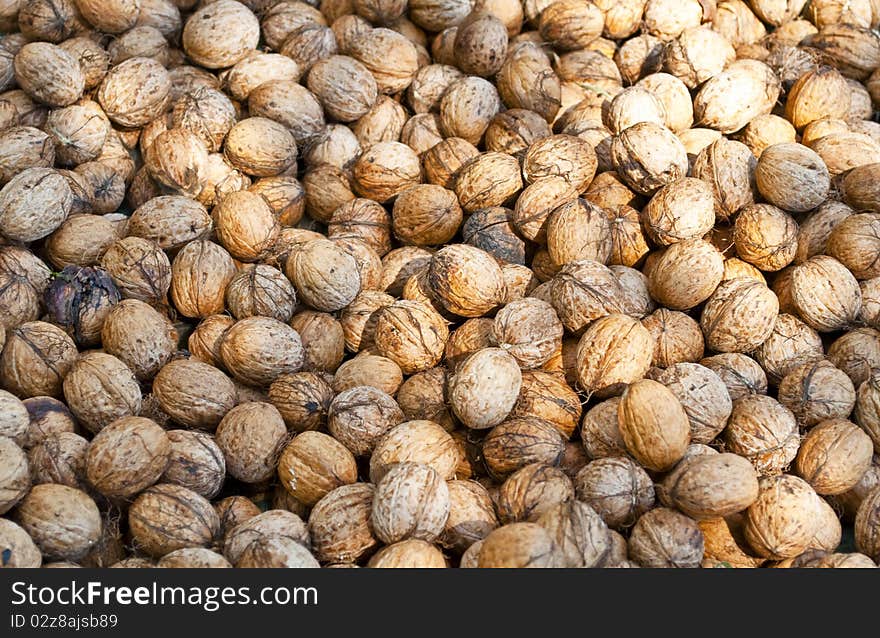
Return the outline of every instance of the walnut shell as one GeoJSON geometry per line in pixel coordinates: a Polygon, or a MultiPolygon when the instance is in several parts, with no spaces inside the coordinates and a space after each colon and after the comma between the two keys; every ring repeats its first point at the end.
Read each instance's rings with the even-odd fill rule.
{"type": "Polygon", "coordinates": [[[817,361],[805,363],[794,368],[779,382],[778,400],[793,412],[802,426],[809,427],[827,419],[843,419],[849,416],[856,402],[856,395],[853,383],[845,372],[838,369],[829,361],[821,359],[817,361]]]}
{"type": "Polygon", "coordinates": [[[173,251],[181,249],[192,241],[206,238],[212,230],[212,220],[204,206],[195,201],[183,196],[158,196],[140,206],[132,213],[128,226],[128,235],[154,241],[161,249],[173,251]]]}
{"type": "Polygon", "coordinates": [[[0,191],[0,225],[3,237],[18,242],[28,242],[43,238],[57,229],[65,220],[72,208],[73,196],[68,180],[55,170],[47,168],[28,168],[15,175],[0,191]]]}
{"type": "Polygon", "coordinates": [[[768,113],[773,109],[780,92],[780,82],[769,66],[757,60],[743,59],[733,62],[723,71],[708,80],[702,85],[694,99],[694,116],[697,124],[729,134],[742,128],[757,116],[768,113]]]}
{"type": "Polygon", "coordinates": [[[797,250],[798,225],[793,218],[774,206],[763,204],[753,204],[742,207],[736,219],[734,230],[734,240],[739,257],[764,271],[778,271],[793,261],[797,250]]]}
{"type": "Polygon", "coordinates": [[[753,503],[758,496],[759,486],[758,477],[754,468],[748,460],[735,454],[726,453],[696,457],[683,461],[667,476],[659,487],[661,498],[687,515],[698,520],[724,517],[744,510],[753,503]]]}
{"type": "Polygon", "coordinates": [[[158,484],[145,490],[131,505],[128,512],[128,520],[133,542],[140,550],[151,556],[160,557],[179,549],[194,547],[204,547],[212,545],[219,532],[220,523],[218,515],[208,501],[194,492],[183,487],[170,484],[158,484]]]}
{"type": "Polygon", "coordinates": [[[793,268],[791,275],[791,285],[792,301],[801,319],[811,327],[821,332],[828,332],[845,328],[855,320],[861,307],[861,296],[857,281],[849,270],[831,256],[818,255],[793,268]]]}
{"type": "Polygon", "coordinates": [[[177,333],[168,319],[144,302],[129,298],[119,303],[110,311],[105,320],[100,334],[104,351],[118,358],[131,369],[137,379],[143,382],[152,379],[161,367],[169,361],[177,348],[177,333]]]}
{"type": "Polygon", "coordinates": [[[26,398],[44,395],[58,398],[62,395],[62,383],[77,357],[76,345],[66,333],[56,326],[43,322],[27,322],[9,331],[0,359],[0,379],[2,386],[21,398],[26,398]]]}
{"type": "Polygon", "coordinates": [[[274,176],[283,173],[296,164],[298,150],[295,140],[286,127],[272,120],[262,117],[249,117],[239,121],[228,131],[224,144],[224,155],[234,167],[246,174],[259,177],[274,176]]]}
{"type": "Polygon", "coordinates": [[[0,437],[0,460],[2,460],[2,475],[0,475],[0,512],[5,513],[17,504],[27,493],[31,487],[31,477],[29,473],[29,461],[23,450],[11,439],[6,437],[0,437]]]}
{"type": "Polygon", "coordinates": [[[794,460],[800,444],[797,422],[792,412],[773,398],[765,395],[753,394],[741,398],[735,402],[725,433],[725,439],[729,450],[750,460],[761,476],[778,474],[794,460]]]}
{"type": "Polygon", "coordinates": [[[621,283],[611,270],[599,263],[591,260],[582,260],[565,265],[551,281],[549,292],[549,300],[566,329],[575,334],[582,332],[586,326],[596,319],[624,310],[625,302],[625,294],[621,283]]]}
{"type": "Polygon", "coordinates": [[[211,435],[203,432],[188,430],[170,430],[166,433],[171,445],[168,465],[160,480],[164,483],[173,483],[187,488],[209,499],[215,497],[222,487],[226,473],[226,463],[221,450],[211,435]]]}
{"type": "Polygon", "coordinates": [[[437,367],[414,375],[405,380],[398,390],[396,398],[398,403],[406,418],[412,420],[430,420],[440,425],[447,431],[451,431],[455,425],[455,420],[446,401],[446,381],[447,375],[445,369],[441,367],[437,367]]]}
{"type": "Polygon", "coordinates": [[[399,194],[394,203],[392,217],[394,236],[403,243],[422,246],[440,245],[451,240],[461,224],[462,212],[454,193],[440,186],[432,184],[422,184],[411,188],[399,194]]]}
{"type": "Polygon", "coordinates": [[[502,104],[497,88],[485,79],[473,75],[456,80],[450,84],[440,101],[440,130],[447,137],[461,138],[473,145],[478,145],[493,117],[501,110],[502,104]]]}
{"type": "Polygon", "coordinates": [[[246,483],[258,483],[271,478],[275,471],[279,454],[286,441],[287,431],[283,420],[277,409],[269,403],[250,402],[240,404],[228,411],[217,427],[216,441],[224,456],[229,474],[237,479],[246,483]]]}
{"type": "Polygon", "coordinates": [[[855,425],[842,418],[834,418],[822,422],[808,432],[801,445],[796,462],[797,473],[803,478],[820,494],[840,494],[854,487],[862,476],[871,466],[873,447],[869,436],[855,425]]]}
{"type": "Polygon", "coordinates": [[[340,443],[328,435],[317,432],[304,432],[287,445],[279,459],[278,468],[278,476],[283,486],[299,501],[308,506],[313,506],[324,496],[340,486],[355,483],[357,479],[357,469],[354,456],[340,443]]]}
{"type": "Polygon", "coordinates": [[[703,356],[704,350],[703,336],[698,323],[689,316],[681,312],[661,308],[641,320],[642,324],[651,334],[655,342],[655,346],[652,358],[652,365],[665,368],[682,362],[697,362],[703,356]]]}
{"type": "Polygon", "coordinates": [[[503,272],[494,258],[480,249],[464,244],[447,245],[432,256],[428,272],[428,282],[438,299],[449,312],[465,317],[476,317],[485,314],[503,301],[506,292],[503,272]]]}
{"type": "Polygon", "coordinates": [[[210,69],[229,68],[239,62],[258,47],[260,32],[260,24],[254,13],[241,3],[230,0],[219,0],[208,6],[203,6],[187,19],[182,34],[182,44],[187,56],[200,65],[210,69]]]}
{"type": "Polygon", "coordinates": [[[664,126],[649,122],[640,122],[625,130],[615,137],[611,145],[611,157],[615,168],[627,185],[637,192],[646,195],[652,194],[663,186],[683,177],[687,174],[688,166],[686,151],[680,140],[664,126]]]}
{"type": "Polygon", "coordinates": [[[91,432],[96,433],[112,422],[123,417],[136,415],[140,412],[142,400],[141,391],[134,374],[122,361],[111,355],[99,352],[89,352],[81,355],[73,364],[64,379],[63,386],[66,402],[79,422],[91,432]]]}
{"type": "Polygon", "coordinates": [[[224,333],[220,346],[220,356],[226,368],[235,378],[244,383],[255,386],[267,386],[281,375],[297,372],[302,366],[304,354],[301,340],[298,333],[291,327],[275,319],[268,317],[251,317],[238,321],[224,333]]]}
{"type": "Polygon", "coordinates": [[[478,564],[479,568],[538,568],[557,567],[564,564],[564,558],[551,536],[544,528],[536,523],[512,523],[493,530],[482,542],[479,549],[478,564]]]}
{"type": "Polygon", "coordinates": [[[134,496],[159,480],[169,463],[171,443],[164,430],[153,421],[145,418],[132,416],[119,418],[101,430],[90,443],[86,457],[86,475],[90,484],[102,494],[111,498],[125,498],[134,496]]]}
{"type": "Polygon", "coordinates": [[[280,412],[288,428],[298,432],[316,429],[325,423],[328,410],[334,395],[331,386],[317,374],[309,372],[301,372],[279,377],[269,388],[269,400],[280,412]]]}
{"type": "Polygon", "coordinates": [[[436,539],[442,531],[449,514],[449,496],[445,481],[432,467],[416,463],[404,462],[392,466],[378,483],[372,501],[371,523],[376,536],[384,542],[391,543],[412,538],[429,541],[436,539]]]}
{"type": "Polygon", "coordinates": [[[758,498],[747,510],[744,532],[747,542],[758,555],[778,560],[797,556],[810,546],[821,520],[820,511],[821,500],[809,485],[801,479],[790,475],[781,475],[762,479],[758,498]]]}
{"type": "Polygon", "coordinates": [[[0,521],[0,551],[3,555],[2,567],[16,568],[40,567],[42,562],[41,552],[27,532],[13,521],[3,518],[0,521]]]}
{"type": "Polygon", "coordinates": [[[46,255],[53,264],[62,269],[68,265],[89,266],[98,264],[111,245],[119,239],[116,228],[111,221],[102,216],[89,214],[70,215],[46,241],[46,255]]]}
{"type": "Polygon", "coordinates": [[[539,418],[517,417],[508,419],[494,427],[482,443],[482,457],[488,469],[497,477],[503,478],[530,464],[556,465],[565,449],[564,440],[552,424],[539,418]]]}
{"type": "Polygon", "coordinates": [[[404,421],[405,417],[394,399],[379,389],[369,386],[359,386],[339,393],[331,402],[328,415],[328,428],[331,434],[357,456],[369,455],[384,434],[395,425],[404,421]]]}
{"type": "Polygon", "coordinates": [[[690,424],[691,440],[696,443],[709,443],[724,429],[732,410],[732,402],[726,387],[720,377],[710,369],[696,363],[676,363],[653,378],[671,390],[681,403],[687,415],[690,424]]]}
{"type": "Polygon", "coordinates": [[[694,520],[674,510],[666,508],[657,508],[643,515],[633,527],[628,544],[628,553],[632,560],[644,567],[661,568],[694,568],[702,563],[704,552],[704,540],[702,531],[694,520]]]}
{"type": "Polygon", "coordinates": [[[486,537],[490,532],[500,525],[492,502],[488,492],[480,483],[468,480],[454,480],[447,483],[450,505],[448,518],[438,542],[444,547],[459,552],[463,552],[486,537]]]}
{"type": "Polygon", "coordinates": [[[830,186],[830,178],[828,170],[820,156],[810,149],[802,145],[793,143],[783,143],[768,147],[761,156],[755,169],[755,178],[758,190],[771,203],[787,211],[802,212],[815,208],[825,200],[830,186]]]}
{"type": "Polygon", "coordinates": [[[355,260],[330,240],[313,240],[303,244],[290,254],[284,272],[294,284],[298,293],[305,303],[318,310],[329,312],[340,310],[352,302],[360,291],[361,283],[355,260]],[[333,273],[333,277],[328,277],[329,273],[333,273]]]}
{"type": "Polygon", "coordinates": [[[704,240],[696,238],[674,243],[662,252],[655,253],[656,257],[649,261],[644,270],[648,280],[648,288],[653,298],[669,308],[676,310],[688,310],[709,299],[719,286],[723,277],[724,263],[721,254],[710,244],[704,240]]]}
{"type": "Polygon", "coordinates": [[[137,128],[145,125],[166,111],[170,97],[171,79],[168,73],[160,63],[152,58],[134,57],[114,66],[106,75],[100,85],[97,94],[97,99],[109,119],[119,126],[137,128]]]}
{"type": "Polygon", "coordinates": [[[855,525],[856,545],[860,550],[876,561],[880,556],[880,539],[877,532],[878,528],[877,521],[880,510],[880,489],[875,488],[865,499],[859,507],[856,517],[855,525]]]}
{"type": "Polygon", "coordinates": [[[618,393],[625,384],[632,383],[643,377],[650,366],[654,345],[652,336],[636,319],[622,314],[611,314],[592,323],[581,338],[577,352],[577,376],[580,387],[590,394],[597,393],[600,397],[618,393]]]}
{"type": "Polygon", "coordinates": [[[657,471],[662,471],[671,467],[682,458],[690,440],[690,428],[687,414],[680,402],[673,392],[658,382],[644,379],[629,386],[624,392],[618,408],[618,417],[620,432],[627,449],[644,467],[657,471]]]}
{"type": "Polygon", "coordinates": [[[449,382],[449,401],[456,416],[468,427],[482,429],[493,427],[505,419],[514,406],[521,387],[522,375],[515,358],[500,348],[484,348],[467,357],[461,364],[449,382]]]}
{"type": "MultiPolygon", "coordinates": [[[[48,133],[32,127],[24,126],[12,126],[0,132],[0,182],[6,183],[22,170],[33,167],[50,168],[55,165],[56,155],[56,144],[60,144],[52,134],[52,121],[47,121],[48,133]]],[[[55,114],[61,113],[64,109],[56,109],[52,113],[56,118],[69,119],[55,114]]]]}
{"type": "Polygon", "coordinates": [[[538,521],[543,514],[559,504],[574,501],[574,489],[571,481],[561,469],[540,463],[532,463],[517,470],[506,479],[498,492],[497,505],[499,517],[503,523],[511,523],[521,521],[538,521]]]}
{"type": "Polygon", "coordinates": [[[705,335],[707,346],[718,352],[749,352],[765,341],[772,332],[779,309],[779,303],[775,294],[763,284],[751,280],[739,278],[722,282],[709,299],[704,307],[701,317],[701,326],[705,335]]]}
{"type": "Polygon", "coordinates": [[[31,42],[24,45],[16,54],[13,63],[17,85],[37,101],[55,107],[64,107],[76,102],[82,95],[84,89],[85,81],[82,71],[76,59],[64,49],[48,42],[31,42]]]}
{"type": "Polygon", "coordinates": [[[52,484],[35,485],[18,506],[15,513],[15,519],[24,531],[28,533],[45,558],[75,561],[85,556],[88,552],[100,540],[102,524],[100,513],[94,501],[83,491],[62,485],[52,484]]]}
{"type": "Polygon", "coordinates": [[[796,368],[802,364],[822,358],[824,353],[823,345],[819,334],[796,317],[782,312],[776,319],[772,333],[756,351],[754,355],[773,382],[777,383],[796,368]]]}
{"type": "Polygon", "coordinates": [[[654,506],[655,498],[654,486],[646,471],[626,456],[596,459],[580,470],[575,480],[575,486],[577,499],[591,506],[609,527],[617,529],[629,527],[654,506]]]}
{"type": "Polygon", "coordinates": [[[178,423],[188,427],[210,430],[214,429],[226,413],[235,405],[236,399],[235,387],[231,380],[217,368],[196,360],[177,359],[169,362],[158,372],[153,382],[153,395],[158,401],[162,409],[178,423]]]}
{"type": "Polygon", "coordinates": [[[188,338],[187,345],[193,359],[207,363],[215,367],[222,366],[219,348],[223,333],[235,323],[235,319],[226,315],[210,315],[199,322],[188,338]]]}
{"type": "Polygon", "coordinates": [[[376,101],[378,93],[378,86],[375,78],[364,64],[348,56],[333,55],[315,63],[308,74],[307,85],[309,90],[318,97],[327,115],[341,122],[353,122],[366,114],[376,101]]]}
{"type": "Polygon", "coordinates": [[[171,297],[178,310],[187,317],[204,317],[222,312],[225,307],[225,290],[235,273],[235,268],[229,253],[216,244],[208,241],[194,241],[187,245],[178,253],[172,265],[171,297]]]}
{"type": "Polygon", "coordinates": [[[370,483],[357,483],[336,488],[321,499],[314,507],[309,517],[308,529],[316,557],[323,562],[333,562],[354,563],[378,545],[379,541],[375,538],[371,521],[372,506],[375,488],[370,483]]]}
{"type": "Polygon", "coordinates": [[[767,378],[765,372],[757,362],[745,355],[738,353],[724,353],[700,360],[700,364],[716,372],[725,384],[732,400],[736,401],[751,394],[765,394],[767,389],[767,378]]]}

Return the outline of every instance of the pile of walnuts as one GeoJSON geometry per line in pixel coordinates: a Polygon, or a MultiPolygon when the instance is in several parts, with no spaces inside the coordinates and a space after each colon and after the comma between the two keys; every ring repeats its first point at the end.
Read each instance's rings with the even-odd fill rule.
{"type": "Polygon", "coordinates": [[[0,0],[0,253],[0,560],[3,567],[875,567],[880,557],[880,126],[880,4],[870,0],[34,0],[0,0]]]}

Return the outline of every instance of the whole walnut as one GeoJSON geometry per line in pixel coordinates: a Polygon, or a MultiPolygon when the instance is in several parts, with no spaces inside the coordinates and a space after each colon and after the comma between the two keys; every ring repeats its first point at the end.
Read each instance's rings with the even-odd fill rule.
{"type": "Polygon", "coordinates": [[[491,531],[500,525],[488,492],[481,484],[470,480],[454,480],[447,483],[450,505],[448,517],[439,541],[442,546],[457,551],[463,551],[484,539],[491,531]]]}
{"type": "Polygon", "coordinates": [[[21,47],[15,56],[13,64],[17,85],[37,101],[53,107],[64,107],[76,102],[82,95],[84,89],[85,81],[82,71],[76,59],[64,49],[48,42],[30,42],[21,47]]]}
{"type": "Polygon", "coordinates": [[[658,489],[663,502],[698,520],[728,516],[744,510],[757,498],[759,491],[758,477],[754,468],[748,460],[735,454],[726,453],[699,456],[683,460],[664,480],[658,489]]]}
{"type": "Polygon", "coordinates": [[[305,243],[295,249],[290,256],[285,267],[285,273],[294,284],[299,295],[305,303],[318,310],[332,312],[342,309],[354,300],[361,288],[360,278],[355,260],[330,240],[316,239],[305,243]],[[328,276],[333,272],[333,278],[328,276]]]}
{"type": "Polygon", "coordinates": [[[432,256],[428,271],[428,282],[438,299],[449,312],[465,317],[474,317],[483,315],[502,302],[506,292],[503,273],[496,260],[489,254],[477,248],[463,244],[451,244],[442,248],[432,256]]]}
{"type": "Polygon", "coordinates": [[[672,509],[666,508],[657,508],[643,515],[633,527],[628,543],[628,554],[635,562],[644,567],[662,568],[694,568],[702,563],[704,552],[704,540],[702,531],[694,520],[672,509]]]}
{"type": "Polygon", "coordinates": [[[454,192],[433,184],[420,184],[400,193],[395,200],[393,207],[392,220],[394,234],[402,243],[423,246],[441,245],[451,240],[461,224],[462,212],[454,192]]]}
{"type": "Polygon", "coordinates": [[[7,239],[18,242],[31,242],[42,238],[53,232],[64,222],[71,210],[73,202],[73,194],[67,179],[58,172],[49,168],[27,168],[16,175],[0,189],[0,234],[7,239]]]}
{"type": "Polygon", "coordinates": [[[503,478],[532,463],[551,465],[557,464],[564,451],[564,441],[552,423],[534,417],[519,417],[507,419],[494,427],[482,443],[482,457],[488,470],[497,478],[503,478]]]}
{"type": "Polygon", "coordinates": [[[272,120],[262,117],[249,117],[239,121],[229,130],[224,143],[224,155],[234,167],[249,175],[260,177],[279,175],[296,164],[298,150],[295,140],[286,127],[272,120]]]}
{"type": "Polygon", "coordinates": [[[143,57],[133,57],[115,66],[106,75],[100,85],[97,94],[97,99],[111,121],[123,127],[142,127],[166,111],[169,101],[172,82],[167,70],[155,59],[143,57]]]}
{"type": "Polygon", "coordinates": [[[18,405],[10,399],[11,394],[3,392],[0,396],[0,402],[6,423],[3,429],[4,435],[17,441],[24,434],[22,441],[23,447],[27,449],[34,447],[48,436],[65,432],[73,433],[76,426],[76,421],[69,409],[62,401],[46,396],[38,396],[27,399],[21,402],[26,411],[29,422],[25,427],[23,423],[23,416],[18,405]]]}
{"type": "Polygon", "coordinates": [[[513,408],[521,386],[521,374],[519,366],[512,356],[500,348],[484,348],[465,359],[457,369],[455,375],[450,379],[448,389],[450,403],[456,416],[469,427],[479,429],[490,428],[503,421],[513,408]]]}
{"type": "Polygon", "coordinates": [[[703,239],[696,238],[674,243],[661,252],[653,253],[644,268],[648,283],[648,289],[652,296],[665,306],[675,310],[688,310],[700,304],[713,294],[723,279],[724,269],[723,259],[719,251],[703,239]]]}
{"type": "Polygon", "coordinates": [[[536,523],[523,522],[505,525],[494,530],[481,541],[478,558],[478,566],[482,568],[540,568],[557,567],[564,564],[564,557],[551,536],[542,526],[536,523]]]}
{"type": "Polygon", "coordinates": [[[86,457],[86,475],[89,482],[99,493],[111,498],[128,498],[137,494],[159,480],[168,466],[171,450],[171,442],[163,429],[150,419],[133,416],[120,418],[103,428],[90,443],[86,457]]]}
{"type": "Polygon", "coordinates": [[[280,376],[269,388],[268,396],[271,403],[277,408],[289,429],[296,432],[318,429],[326,422],[327,413],[334,394],[329,384],[318,374],[310,372],[299,372],[294,374],[280,376]]]}
{"type": "Polygon", "coordinates": [[[50,261],[60,269],[70,265],[91,266],[98,264],[110,246],[119,239],[116,227],[110,220],[102,216],[90,214],[77,214],[71,216],[53,233],[46,239],[46,253],[50,261]]]}
{"type": "MultiPolygon", "coordinates": [[[[0,182],[6,183],[22,170],[32,167],[50,168],[55,165],[56,153],[56,137],[33,127],[21,126],[12,126],[0,132],[0,182]]],[[[51,131],[52,122],[47,119],[47,127],[51,131]]],[[[64,109],[60,109],[52,112],[57,113],[64,109]]]]}
{"type": "Polygon", "coordinates": [[[31,476],[29,472],[29,461],[23,450],[11,439],[6,437],[0,437],[0,458],[3,462],[0,474],[0,512],[5,513],[15,506],[27,493],[31,487],[31,476]]]}
{"type": "Polygon", "coordinates": [[[194,133],[184,128],[174,128],[166,131],[158,135],[146,150],[144,160],[151,177],[159,184],[175,194],[185,195],[194,198],[202,192],[206,179],[208,159],[208,149],[204,142],[194,133]]]}
{"type": "Polygon", "coordinates": [[[870,438],[866,433],[852,423],[842,418],[834,418],[820,422],[807,433],[799,450],[795,466],[797,473],[809,483],[817,493],[825,495],[842,493],[854,487],[870,467],[873,448],[870,438]]]}
{"type": "Polygon", "coordinates": [[[708,300],[703,310],[700,322],[709,347],[718,352],[748,352],[760,345],[772,332],[779,309],[779,303],[775,293],[762,283],[740,278],[722,282],[708,300]]]}
{"type": "Polygon", "coordinates": [[[510,523],[522,521],[536,521],[546,512],[563,503],[574,501],[574,489],[570,478],[559,468],[539,463],[532,463],[521,468],[506,478],[498,493],[497,500],[497,508],[500,520],[504,523],[510,523]]]}
{"type": "Polygon", "coordinates": [[[302,341],[294,329],[278,320],[268,317],[250,317],[239,321],[225,331],[220,344],[220,356],[227,370],[238,380],[253,386],[267,386],[281,375],[296,372],[301,368],[303,361],[302,341]]]}
{"type": "Polygon", "coordinates": [[[93,499],[83,491],[62,485],[48,483],[34,486],[15,510],[15,520],[34,542],[46,559],[57,559],[74,561],[84,557],[100,540],[102,523],[98,508],[93,499]]]}
{"type": "Polygon", "coordinates": [[[17,568],[40,567],[42,562],[41,552],[29,534],[21,527],[12,521],[2,517],[0,521],[0,551],[5,555],[2,563],[3,567],[17,568]]]}
{"type": "Polygon", "coordinates": [[[292,284],[278,269],[262,264],[256,264],[240,269],[230,281],[226,290],[226,301],[230,311],[236,318],[242,319],[254,316],[265,316],[281,321],[288,321],[292,318],[296,303],[296,295],[292,284]]]}
{"type": "Polygon", "coordinates": [[[773,398],[762,394],[753,394],[744,397],[735,402],[725,433],[728,450],[750,460],[761,476],[778,474],[794,460],[800,444],[797,423],[793,413],[773,398]]]}
{"type": "Polygon", "coordinates": [[[171,298],[178,310],[185,316],[202,318],[223,312],[225,308],[225,291],[236,272],[232,257],[225,249],[210,241],[198,240],[185,245],[176,256],[172,264],[171,298]]]}
{"type": "Polygon", "coordinates": [[[392,466],[378,483],[372,501],[371,525],[378,538],[388,544],[410,538],[431,541],[437,538],[443,530],[449,513],[449,494],[445,481],[432,467],[415,463],[405,462],[392,466]]]}
{"type": "Polygon", "coordinates": [[[725,70],[709,79],[701,86],[694,99],[694,114],[697,125],[714,129],[726,134],[739,130],[756,117],[770,112],[774,107],[780,92],[780,81],[770,67],[758,60],[740,59],[729,64],[725,70]]]}
{"type": "Polygon", "coordinates": [[[662,246],[701,237],[713,228],[715,217],[715,205],[712,190],[704,181],[691,177],[684,177],[660,187],[642,211],[641,218],[646,232],[654,243],[662,246]]]}
{"type": "Polygon", "coordinates": [[[289,443],[280,456],[278,464],[278,474],[282,484],[297,500],[308,506],[313,506],[324,496],[340,486],[355,483],[357,479],[357,469],[354,456],[340,443],[328,435],[317,432],[304,432],[289,443]]]}
{"type": "Polygon", "coordinates": [[[158,401],[162,409],[176,422],[188,427],[209,430],[213,430],[230,409],[236,404],[236,392],[234,384],[228,377],[215,367],[194,359],[175,359],[166,364],[157,374],[153,381],[153,395],[158,401]]]}
{"type": "Polygon", "coordinates": [[[578,343],[576,368],[578,381],[581,388],[588,393],[604,397],[619,393],[626,384],[632,383],[643,377],[650,366],[654,348],[654,341],[651,333],[634,318],[614,312],[591,323],[578,343]]]}
{"type": "Polygon", "coordinates": [[[739,257],[764,271],[777,271],[793,262],[797,249],[798,225],[794,219],[783,211],[769,204],[753,204],[742,207],[735,221],[734,232],[734,240],[739,257]]]}
{"type": "Polygon", "coordinates": [[[845,419],[851,413],[856,402],[856,393],[852,382],[845,372],[837,368],[829,361],[820,359],[815,361],[810,361],[795,367],[779,381],[778,397],[780,402],[794,413],[800,424],[805,427],[810,427],[828,419],[845,419]]]}
{"type": "Polygon", "coordinates": [[[393,398],[376,388],[369,386],[359,386],[341,392],[331,402],[328,415],[328,429],[331,434],[357,456],[365,456],[371,453],[380,439],[389,429],[406,419],[393,398]]]}
{"type": "Polygon", "coordinates": [[[245,483],[257,483],[267,480],[274,474],[282,448],[286,441],[287,431],[280,413],[274,406],[268,403],[250,402],[240,404],[228,411],[217,427],[216,441],[226,460],[227,470],[231,476],[245,483]]]}
{"type": "Polygon", "coordinates": [[[454,81],[447,89],[440,101],[440,131],[447,137],[461,138],[474,145],[478,145],[491,120],[501,109],[502,104],[496,87],[484,78],[469,76],[454,81]]]}
{"type": "Polygon", "coordinates": [[[800,365],[809,362],[821,359],[824,353],[823,345],[818,332],[808,326],[795,316],[781,312],[776,319],[772,333],[754,353],[754,355],[771,379],[776,383],[800,365]]]}
{"type": "Polygon", "coordinates": [[[219,534],[220,520],[215,510],[205,498],[186,488],[168,483],[161,483],[148,488],[137,497],[128,510],[128,522],[133,544],[141,551],[151,556],[160,557],[179,549],[211,546],[219,534]]]}
{"type": "Polygon", "coordinates": [[[75,343],[63,330],[49,323],[35,321],[25,323],[7,332],[5,346],[0,354],[0,380],[2,386],[21,398],[39,396],[62,397],[62,382],[72,367],[78,355],[75,343]]]}
{"type": "Polygon", "coordinates": [[[199,323],[190,334],[187,340],[188,349],[193,359],[207,363],[215,367],[222,366],[219,348],[223,333],[235,323],[235,319],[226,315],[211,315],[203,319],[199,323]]]}
{"type": "Polygon", "coordinates": [[[755,178],[758,190],[770,203],[788,211],[803,212],[814,208],[825,200],[830,186],[830,176],[827,168],[819,155],[803,145],[794,143],[783,143],[768,147],[761,156],[755,170],[755,178]]]}
{"type": "Polygon", "coordinates": [[[857,281],[850,271],[833,257],[822,255],[818,255],[794,267],[791,272],[791,291],[792,301],[798,315],[806,324],[820,332],[829,332],[842,329],[850,325],[857,318],[861,305],[861,294],[857,281]]]}
{"type": "Polygon", "coordinates": [[[661,187],[685,176],[688,168],[687,154],[684,147],[677,137],[664,126],[649,122],[640,122],[625,130],[615,137],[611,146],[611,156],[614,166],[626,184],[639,193],[646,195],[652,194],[661,187]]]}
{"type": "Polygon", "coordinates": [[[242,4],[232,0],[219,0],[209,6],[203,6],[187,19],[182,34],[182,45],[188,57],[201,66],[211,69],[217,69],[231,67],[256,49],[260,34],[260,26],[259,21],[252,11],[242,4]]]}
{"type": "Polygon", "coordinates": [[[617,529],[629,527],[654,505],[655,499],[654,485],[645,470],[627,456],[600,458],[591,462],[579,471],[575,480],[575,491],[577,499],[591,506],[602,518],[608,526],[617,529]]]}
{"type": "Polygon", "coordinates": [[[44,302],[49,320],[65,329],[80,346],[93,346],[100,343],[102,327],[106,318],[120,298],[120,294],[107,273],[98,268],[71,266],[67,266],[54,278],[44,293],[44,302]]]}
{"type": "Polygon", "coordinates": [[[323,562],[354,563],[380,544],[374,534],[371,517],[375,488],[371,483],[355,483],[336,488],[323,497],[312,509],[308,522],[308,530],[316,557],[323,562]]]}
{"type": "Polygon", "coordinates": [[[80,423],[91,432],[97,433],[114,421],[123,417],[137,415],[140,411],[142,403],[141,390],[133,373],[121,360],[109,354],[94,351],[81,354],[72,365],[63,382],[64,396],[69,407],[80,423]]]}
{"type": "Polygon", "coordinates": [[[822,501],[811,487],[800,478],[790,475],[780,475],[762,479],[758,498],[747,510],[744,532],[747,542],[758,555],[779,560],[796,556],[809,547],[821,521],[820,509],[822,501]]]}
{"type": "Polygon", "coordinates": [[[513,356],[523,369],[531,369],[543,365],[561,345],[563,327],[552,306],[547,302],[532,298],[525,298],[507,304],[497,313],[493,328],[495,339],[499,346],[513,356]]]}
{"type": "Polygon", "coordinates": [[[212,220],[204,206],[193,200],[182,196],[164,195],[151,199],[137,208],[131,215],[128,226],[128,235],[153,241],[164,250],[177,251],[193,241],[207,238],[212,229],[212,220]]]}
{"type": "Polygon", "coordinates": [[[341,122],[353,122],[368,112],[375,102],[378,94],[377,81],[366,66],[354,58],[340,55],[333,55],[315,63],[308,74],[307,83],[308,89],[318,97],[327,115],[341,122]]]}
{"type": "Polygon", "coordinates": [[[411,376],[403,382],[398,390],[396,397],[398,403],[406,418],[413,420],[428,420],[438,424],[446,431],[452,431],[455,426],[455,418],[452,414],[446,400],[446,387],[447,373],[443,367],[439,366],[411,376]]]}
{"type": "Polygon", "coordinates": [[[222,452],[212,436],[208,433],[191,430],[170,430],[166,432],[170,445],[170,452],[167,466],[160,480],[164,483],[171,483],[183,486],[209,499],[215,497],[222,488],[226,472],[226,463],[222,452]]]}

